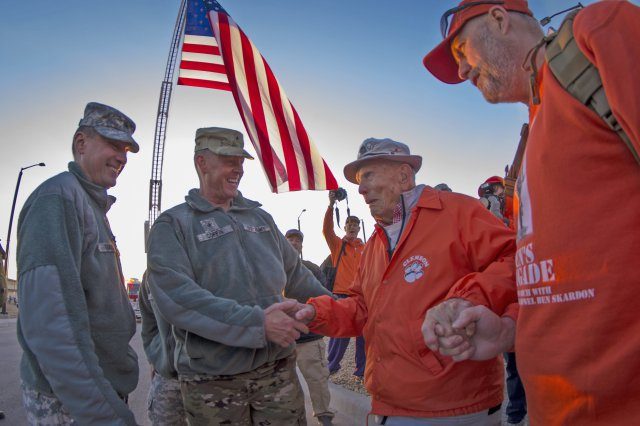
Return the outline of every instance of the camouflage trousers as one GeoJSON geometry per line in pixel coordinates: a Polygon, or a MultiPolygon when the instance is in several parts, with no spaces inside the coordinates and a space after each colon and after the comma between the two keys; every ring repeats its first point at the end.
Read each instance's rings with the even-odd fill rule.
{"type": "Polygon", "coordinates": [[[149,390],[148,401],[148,416],[153,426],[185,426],[187,423],[181,394],[180,383],[177,379],[171,379],[165,378],[159,374],[155,373],[152,379],[149,390]]]}
{"type": "Polygon", "coordinates": [[[295,354],[284,359],[266,364],[250,372],[226,376],[205,376],[181,377],[181,386],[188,423],[192,426],[209,425],[235,425],[239,426],[254,425],[264,426],[271,425],[293,426],[298,425],[306,425],[306,419],[303,393],[295,369],[295,354]]]}
{"type": "Polygon", "coordinates": [[[61,402],[54,396],[45,395],[23,385],[22,390],[23,404],[26,412],[27,422],[30,426],[77,426],[77,424],[70,415],[68,411],[64,408],[61,402]]]}

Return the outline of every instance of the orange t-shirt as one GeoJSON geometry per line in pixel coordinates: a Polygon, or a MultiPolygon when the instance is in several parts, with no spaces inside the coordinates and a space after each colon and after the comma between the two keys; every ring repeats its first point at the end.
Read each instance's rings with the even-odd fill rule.
{"type": "MultiPolygon", "coordinates": [[[[526,389],[531,425],[595,425],[640,424],[640,324],[634,300],[640,287],[635,267],[640,259],[640,167],[618,135],[611,131],[599,116],[571,96],[557,81],[545,63],[543,69],[543,99],[532,121],[528,144],[518,184],[518,251],[516,255],[516,276],[520,309],[517,323],[516,346],[518,368],[526,389]]],[[[636,69],[640,54],[640,8],[625,1],[609,1],[594,4],[581,11],[574,21],[574,34],[580,49],[600,72],[608,99],[616,116],[636,148],[640,152],[640,79],[636,69]]]]}
{"type": "Polygon", "coordinates": [[[343,242],[345,242],[345,248],[340,260],[333,288],[333,293],[347,295],[355,277],[364,249],[364,244],[361,239],[357,238],[351,241],[347,241],[341,238],[336,235],[333,226],[333,210],[328,206],[323,223],[323,234],[330,249],[333,267],[336,266],[343,242]]]}

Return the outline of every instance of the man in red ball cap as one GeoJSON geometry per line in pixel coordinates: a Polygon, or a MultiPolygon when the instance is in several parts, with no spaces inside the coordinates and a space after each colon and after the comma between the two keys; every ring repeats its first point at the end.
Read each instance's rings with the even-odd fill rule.
{"type": "Polygon", "coordinates": [[[440,314],[445,306],[435,307],[423,330],[428,347],[459,360],[484,359],[511,348],[515,340],[518,368],[525,385],[531,424],[640,424],[640,356],[640,329],[635,308],[628,302],[636,298],[637,286],[633,284],[640,245],[640,156],[640,79],[634,78],[640,51],[640,8],[627,1],[598,2],[579,11],[559,31],[560,52],[542,42],[543,33],[524,0],[484,1],[464,1],[444,14],[440,22],[444,40],[423,58],[425,67],[440,80],[451,85],[468,79],[490,103],[521,102],[530,107],[530,133],[518,180],[515,208],[518,225],[518,250],[515,263],[518,301],[503,312],[493,312],[481,306],[465,309],[448,324],[455,329],[476,322],[476,333],[469,339],[438,334],[437,322],[449,321],[440,314]],[[570,66],[558,65],[555,54],[568,64],[581,56],[584,72],[571,81],[563,78],[570,66]],[[594,88],[586,97],[577,97],[574,82],[594,88]],[[609,104],[609,114],[600,110],[603,99],[609,104]],[[607,190],[594,192],[594,184],[607,190]],[[615,208],[624,199],[625,208],[615,208]]]}

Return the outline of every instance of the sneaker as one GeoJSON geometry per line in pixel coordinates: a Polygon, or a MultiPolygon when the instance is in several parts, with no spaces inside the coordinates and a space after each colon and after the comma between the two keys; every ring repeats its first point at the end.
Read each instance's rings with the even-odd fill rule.
{"type": "Polygon", "coordinates": [[[317,420],[320,426],[331,426],[333,425],[331,416],[324,415],[318,417],[317,420]]]}
{"type": "Polygon", "coordinates": [[[520,426],[524,426],[525,424],[525,420],[524,418],[518,419],[509,418],[508,417],[507,422],[509,425],[520,426]]]}

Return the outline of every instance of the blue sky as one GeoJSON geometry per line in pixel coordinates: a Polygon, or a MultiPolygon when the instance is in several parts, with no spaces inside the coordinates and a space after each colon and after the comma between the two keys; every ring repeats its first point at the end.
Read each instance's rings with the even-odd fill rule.
{"type": "MultiPolygon", "coordinates": [[[[477,186],[489,175],[501,174],[513,157],[521,124],[528,118],[524,105],[488,105],[470,84],[444,85],[427,73],[420,62],[424,54],[440,41],[439,16],[456,1],[416,0],[379,1],[219,0],[226,9],[259,48],[299,112],[306,127],[342,186],[348,189],[352,213],[364,217],[368,234],[374,225],[354,185],[345,182],[341,168],[355,158],[359,144],[367,137],[389,137],[406,143],[425,160],[417,181],[432,185],[445,181],[456,191],[475,196],[477,186]]],[[[0,213],[0,235],[5,245],[12,197],[19,168],[44,160],[48,167],[30,169],[24,173],[15,218],[29,193],[43,180],[65,169],[71,158],[71,138],[87,102],[97,101],[113,105],[132,117],[138,126],[135,136],[142,147],[139,154],[131,155],[117,186],[109,192],[119,198],[109,215],[121,251],[125,277],[140,277],[144,271],[143,224],[148,215],[148,192],[155,120],[159,92],[179,3],[175,0],[43,1],[1,0],[0,5],[0,129],[3,154],[0,158],[0,195],[3,201],[0,213]]],[[[174,88],[168,127],[163,180],[163,210],[183,201],[187,190],[198,185],[192,162],[193,138],[197,127],[217,126],[235,128],[245,133],[230,93],[179,86],[174,88]]],[[[308,211],[301,217],[305,234],[305,257],[319,263],[329,253],[319,231],[327,202],[326,191],[272,195],[258,163],[248,161],[240,187],[245,196],[260,201],[283,231],[294,226],[302,208],[308,211]]],[[[531,0],[530,7],[539,18],[577,3],[564,0],[531,0]]],[[[15,253],[15,222],[10,250],[15,253]]],[[[13,254],[9,276],[15,277],[13,254]]]]}

